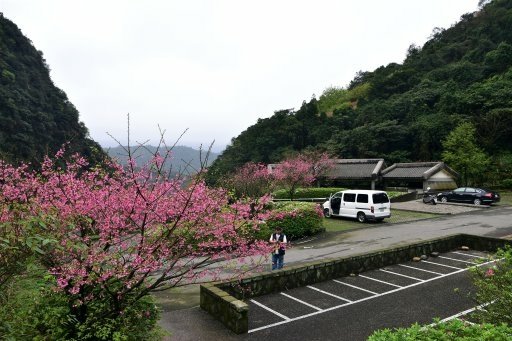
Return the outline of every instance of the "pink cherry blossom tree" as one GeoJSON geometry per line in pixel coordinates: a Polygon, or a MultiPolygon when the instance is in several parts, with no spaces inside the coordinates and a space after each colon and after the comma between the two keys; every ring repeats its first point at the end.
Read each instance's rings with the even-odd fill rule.
{"type": "Polygon", "coordinates": [[[306,187],[311,186],[320,176],[324,176],[333,166],[333,162],[326,153],[321,154],[300,154],[294,157],[289,158],[283,161],[276,166],[272,173],[277,187],[285,188],[288,192],[290,199],[293,200],[296,192],[299,187],[306,187]]]}
{"type": "MultiPolygon", "coordinates": [[[[156,155],[150,164],[138,167],[132,159],[125,168],[111,162],[102,168],[89,166],[83,157],[76,155],[65,163],[62,149],[54,159],[46,158],[40,172],[30,171],[26,166],[16,167],[0,162],[0,224],[9,225],[15,233],[22,234],[24,230],[17,228],[29,221],[36,221],[44,236],[56,240],[56,244],[49,243],[41,253],[41,261],[55,280],[55,290],[67,297],[72,314],[80,324],[90,317],[93,305],[103,307],[100,314],[103,319],[115,319],[151,292],[188,284],[219,279],[222,266],[213,266],[217,263],[238,260],[249,262],[247,269],[257,265],[251,256],[269,254],[267,242],[254,239],[259,228],[264,200],[254,203],[249,201],[229,203],[226,190],[209,188],[203,182],[201,173],[185,182],[180,178],[170,178],[162,168],[167,156],[156,155]],[[16,206],[22,206],[23,210],[12,210],[16,206]]],[[[234,276],[242,275],[239,269],[234,276]]]]}
{"type": "Polygon", "coordinates": [[[244,197],[249,198],[258,198],[270,193],[271,193],[273,186],[273,178],[265,164],[259,163],[249,162],[236,170],[233,174],[227,176],[223,183],[224,187],[232,190],[235,197],[240,198],[244,197]]]}

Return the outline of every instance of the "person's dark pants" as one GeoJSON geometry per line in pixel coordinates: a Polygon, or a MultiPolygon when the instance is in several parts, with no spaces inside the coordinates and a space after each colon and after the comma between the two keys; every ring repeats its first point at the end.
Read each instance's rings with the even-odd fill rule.
{"type": "Polygon", "coordinates": [[[284,255],[277,254],[273,253],[275,254],[272,254],[272,270],[280,269],[283,267],[284,255]]]}

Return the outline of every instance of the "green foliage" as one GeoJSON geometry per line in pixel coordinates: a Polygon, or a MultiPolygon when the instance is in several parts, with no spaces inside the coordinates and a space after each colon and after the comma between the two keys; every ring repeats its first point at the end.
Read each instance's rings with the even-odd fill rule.
{"type": "Polygon", "coordinates": [[[87,305],[90,310],[89,317],[84,323],[79,323],[68,303],[68,299],[54,290],[53,276],[46,275],[45,271],[34,263],[29,264],[30,275],[18,276],[15,282],[10,285],[6,293],[9,298],[0,304],[0,334],[7,340],[31,339],[38,340],[156,340],[161,338],[163,334],[156,325],[160,314],[151,296],[145,297],[123,311],[123,314],[113,318],[103,318],[101,313],[106,308],[102,306],[102,300],[95,300],[93,304],[87,305]]]}
{"type": "Polygon", "coordinates": [[[487,341],[504,341],[512,339],[512,328],[505,324],[495,325],[491,324],[475,325],[468,325],[459,319],[455,319],[448,322],[438,324],[432,327],[423,327],[417,324],[407,328],[400,328],[392,330],[388,329],[381,330],[374,333],[368,338],[368,341],[430,341],[434,340],[439,341],[472,340],[487,341]]]}
{"type": "MultiPolygon", "coordinates": [[[[461,17],[460,22],[447,29],[434,29],[432,36],[423,46],[410,46],[404,64],[390,63],[370,72],[359,71],[347,89],[337,86],[327,88],[318,100],[314,98],[303,104],[299,110],[278,111],[271,117],[261,120],[233,139],[232,143],[214,163],[209,176],[214,179],[248,161],[268,163],[282,161],[288,154],[311,150],[326,151],[340,158],[385,158],[387,162],[434,161],[440,160],[443,149],[442,142],[455,127],[463,122],[470,122],[478,128],[475,135],[479,148],[491,157],[492,165],[487,169],[492,170],[497,169],[498,156],[506,150],[512,150],[512,38],[512,7],[508,1],[496,0],[490,2],[484,1],[479,12],[466,14],[461,17]]],[[[484,173],[478,181],[489,180],[497,185],[502,175],[484,173]]]]}
{"type": "Polygon", "coordinates": [[[504,188],[508,189],[512,189],[512,179],[505,179],[501,181],[501,187],[504,188]]]}
{"type": "Polygon", "coordinates": [[[14,23],[0,15],[0,157],[9,162],[29,161],[35,163],[41,162],[44,156],[48,154],[54,154],[65,142],[70,142],[68,150],[72,152],[79,152],[92,161],[100,161],[104,155],[99,145],[89,138],[87,129],[83,123],[79,121],[78,111],[68,99],[65,93],[54,85],[50,77],[48,68],[41,52],[36,50],[29,39],[25,37],[14,23]]]}
{"type": "MultiPolygon", "coordinates": [[[[344,190],[343,188],[325,187],[321,188],[299,188],[296,190],[295,197],[299,199],[304,198],[328,198],[332,194],[344,190]]],[[[285,189],[281,189],[273,192],[272,194],[273,198],[278,199],[289,199],[289,192],[285,189]]]]}
{"type": "Polygon", "coordinates": [[[443,142],[443,146],[445,149],[443,153],[443,160],[456,170],[462,174],[463,181],[464,185],[481,183],[480,175],[485,171],[490,161],[487,155],[477,146],[476,135],[476,129],[473,124],[466,122],[456,127],[447,137],[443,142]]]}
{"type": "MultiPolygon", "coordinates": [[[[0,303],[2,302],[4,286],[8,286],[10,281],[16,276],[24,272],[27,266],[27,262],[35,255],[43,255],[47,249],[54,246],[57,241],[50,236],[47,236],[45,231],[46,227],[43,221],[38,219],[21,219],[15,222],[14,221],[0,222],[0,303]]],[[[22,216],[25,214],[22,205],[0,205],[0,209],[7,209],[12,213],[13,217],[22,216]]]]}
{"type": "Polygon", "coordinates": [[[328,112],[332,112],[338,109],[348,108],[350,105],[349,91],[343,88],[329,87],[323,93],[320,97],[319,102],[319,110],[326,113],[328,112]]]}
{"type": "Polygon", "coordinates": [[[323,216],[319,209],[318,204],[298,202],[287,202],[285,203],[276,203],[273,208],[271,217],[266,222],[267,227],[271,232],[277,227],[281,227],[290,240],[292,240],[307,236],[313,235],[324,230],[322,223],[323,216]]]}
{"type": "Polygon", "coordinates": [[[512,305],[512,249],[508,246],[506,249],[498,251],[495,258],[501,259],[489,267],[472,268],[473,281],[477,289],[476,299],[479,304],[486,305],[484,310],[477,310],[476,317],[481,323],[504,323],[512,326],[512,316],[510,313],[510,308],[512,305]]]}
{"type": "Polygon", "coordinates": [[[496,49],[489,52],[485,55],[484,62],[490,72],[494,73],[497,72],[502,72],[508,69],[512,64],[512,46],[505,42],[501,42],[496,49]]]}

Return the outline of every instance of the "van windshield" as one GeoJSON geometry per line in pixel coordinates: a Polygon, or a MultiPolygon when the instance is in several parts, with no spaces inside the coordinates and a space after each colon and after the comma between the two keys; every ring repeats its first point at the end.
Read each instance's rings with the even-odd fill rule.
{"type": "Polygon", "coordinates": [[[377,193],[372,195],[374,204],[387,203],[389,202],[389,199],[386,193],[377,193]]]}

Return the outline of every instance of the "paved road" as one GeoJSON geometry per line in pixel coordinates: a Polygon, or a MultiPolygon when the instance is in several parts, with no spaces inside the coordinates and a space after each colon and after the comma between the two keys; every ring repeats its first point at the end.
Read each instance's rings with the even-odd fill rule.
{"type": "Polygon", "coordinates": [[[505,206],[488,208],[457,215],[453,215],[407,223],[387,225],[373,224],[368,228],[355,230],[337,235],[333,238],[322,240],[322,239],[299,245],[288,251],[285,259],[287,263],[293,263],[304,262],[318,259],[362,254],[381,249],[398,246],[459,233],[465,233],[486,236],[493,236],[500,237],[512,234],[512,207],[505,206]]]}
{"type": "MultiPolygon", "coordinates": [[[[320,239],[296,246],[287,252],[286,263],[297,263],[326,258],[362,254],[381,249],[459,233],[465,233],[485,236],[502,237],[512,235],[512,207],[498,206],[463,214],[446,216],[422,221],[401,224],[387,225],[371,224],[370,227],[336,235],[332,238],[326,239],[320,239]]],[[[174,331],[171,340],[243,340],[249,338],[249,335],[239,336],[225,329],[222,325],[201,309],[197,307],[190,309],[168,312],[164,312],[161,323],[165,328],[174,331]]]]}

